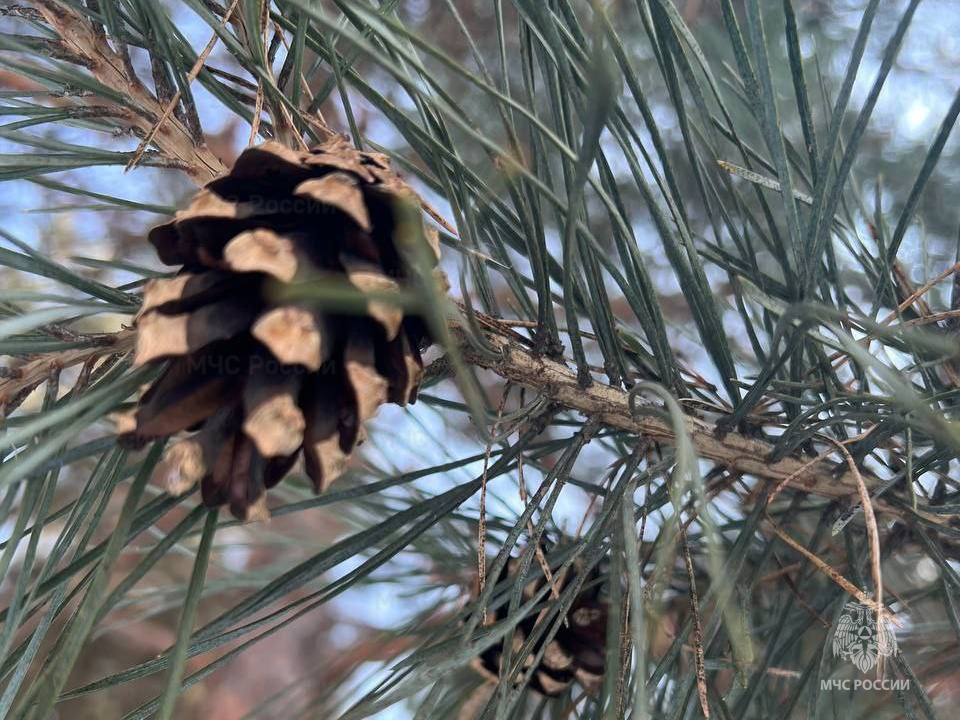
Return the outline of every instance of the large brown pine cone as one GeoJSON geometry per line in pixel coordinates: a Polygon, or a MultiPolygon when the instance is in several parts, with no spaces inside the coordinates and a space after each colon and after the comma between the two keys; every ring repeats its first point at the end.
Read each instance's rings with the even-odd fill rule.
{"type": "MultiPolygon", "coordinates": [[[[603,675],[608,611],[608,602],[602,593],[599,570],[595,567],[588,574],[566,617],[566,621],[547,646],[540,664],[531,672],[536,655],[542,646],[542,640],[533,647],[532,651],[523,661],[523,669],[520,676],[530,673],[530,687],[546,696],[555,697],[564,693],[575,681],[590,692],[595,689],[603,675]]],[[[498,679],[502,674],[503,643],[493,646],[480,655],[473,666],[489,679],[498,679]]],[[[512,641],[511,665],[518,662],[518,653],[536,626],[541,612],[535,611],[516,625],[512,641]]],[[[524,586],[522,602],[528,602],[543,588],[547,580],[534,559],[530,569],[533,579],[524,586]]],[[[576,563],[562,578],[555,569],[552,579],[554,591],[559,594],[569,585],[578,567],[576,563]]],[[[509,603],[505,602],[489,613],[488,621],[503,621],[508,617],[509,603]]],[[[511,559],[497,583],[518,572],[519,560],[511,559]]],[[[542,602],[550,602],[552,595],[548,594],[542,602]]]]}
{"type": "Polygon", "coordinates": [[[410,229],[411,212],[401,206],[416,197],[390,170],[385,155],[356,151],[339,135],[307,152],[295,152],[273,141],[244,151],[228,174],[211,181],[175,219],[152,229],[148,237],[164,264],[183,266],[175,277],[149,281],[137,323],[136,366],[169,362],[167,369],[142,396],[134,410],[117,418],[121,440],[133,445],[185,431],[193,433],[169,446],[154,475],[173,493],[182,493],[200,481],[204,502],[211,507],[228,504],[232,513],[244,521],[266,516],[265,492],[290,471],[302,451],[307,472],[319,493],[341,474],[363,434],[362,424],[384,403],[414,403],[423,368],[420,352],[430,340],[424,322],[383,298],[383,293],[404,289],[410,274],[406,249],[419,238],[426,238],[434,265],[440,256],[436,235],[423,225],[410,229]],[[367,310],[320,311],[314,301],[288,299],[291,285],[338,283],[381,296],[359,302],[367,310]]]}

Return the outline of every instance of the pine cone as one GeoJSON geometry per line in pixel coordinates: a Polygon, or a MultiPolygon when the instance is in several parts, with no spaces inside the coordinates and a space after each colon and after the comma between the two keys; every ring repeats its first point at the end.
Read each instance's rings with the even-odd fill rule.
{"type": "MultiPolygon", "coordinates": [[[[586,689],[593,690],[598,684],[604,671],[604,650],[606,642],[607,602],[601,591],[600,573],[596,565],[585,579],[580,593],[574,601],[566,617],[566,621],[547,646],[539,665],[532,671],[529,686],[538,692],[549,697],[556,697],[562,694],[576,681],[586,689]]],[[[495,680],[501,677],[502,643],[493,646],[480,655],[474,667],[487,677],[495,680]]],[[[516,626],[513,636],[511,662],[514,666],[518,659],[518,653],[536,626],[540,613],[536,611],[526,617],[516,626]]],[[[534,578],[524,586],[522,602],[530,601],[548,582],[534,559],[530,569],[534,578]]],[[[552,580],[556,593],[562,593],[579,570],[576,562],[563,578],[554,571],[552,580]]],[[[506,620],[508,614],[508,603],[503,603],[487,616],[490,622],[506,620]]],[[[542,639],[524,660],[522,674],[530,673],[536,655],[542,646],[542,639]]],[[[518,572],[519,559],[511,559],[496,583],[518,572]]],[[[542,602],[551,602],[549,593],[542,602]]]]}
{"type": "Polygon", "coordinates": [[[229,173],[210,182],[174,220],[151,229],[149,239],[164,264],[183,266],[175,277],[149,281],[137,320],[136,366],[169,362],[168,367],[140,399],[136,409],[117,418],[121,441],[133,445],[188,430],[193,434],[169,446],[154,475],[173,493],[182,493],[200,481],[204,502],[212,507],[228,504],[233,515],[245,521],[266,516],[265,492],[287,475],[302,451],[307,472],[319,493],[341,474],[363,435],[363,425],[385,401],[402,405],[414,402],[423,369],[421,352],[430,341],[424,321],[381,299],[368,299],[365,314],[323,311],[307,300],[288,300],[291,284],[340,282],[363,292],[389,292],[403,288],[410,274],[405,252],[410,236],[421,234],[431,246],[434,265],[439,258],[437,235],[421,224],[422,234],[401,225],[402,203],[415,202],[417,196],[390,171],[385,155],[355,151],[341,135],[306,152],[296,152],[272,141],[243,152],[229,173]]]}

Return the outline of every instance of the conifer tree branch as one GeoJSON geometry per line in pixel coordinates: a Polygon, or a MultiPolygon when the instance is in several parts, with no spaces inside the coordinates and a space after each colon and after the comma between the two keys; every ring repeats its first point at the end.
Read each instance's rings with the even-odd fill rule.
{"type": "MultiPolygon", "coordinates": [[[[136,111],[129,116],[129,122],[141,137],[148,137],[165,112],[164,103],[155,97],[133,72],[120,53],[111,47],[103,34],[98,32],[87,18],[67,4],[53,0],[34,0],[35,5],[49,27],[59,33],[63,50],[73,56],[105,87],[122,90],[136,111]]],[[[197,184],[204,184],[225,170],[223,163],[205,144],[196,145],[188,129],[180,119],[173,115],[157,129],[152,140],[163,154],[184,165],[187,173],[197,184]]]]}
{"type": "MultiPolygon", "coordinates": [[[[460,349],[468,363],[493,371],[503,378],[538,392],[563,407],[580,413],[600,425],[625,431],[666,444],[674,444],[677,434],[669,422],[652,415],[637,415],[631,410],[629,395],[626,391],[597,382],[585,389],[578,383],[576,374],[555,360],[533,354],[530,350],[494,332],[487,333],[486,340],[501,352],[500,358],[494,360],[473,348],[463,330],[457,325],[450,329],[460,344],[460,349]]],[[[815,462],[789,456],[775,462],[769,461],[774,448],[768,443],[734,432],[719,437],[716,431],[716,424],[702,417],[687,415],[686,428],[693,441],[699,456],[725,466],[734,471],[778,483],[785,482],[792,487],[826,497],[849,497],[857,492],[856,479],[847,471],[837,475],[833,471],[833,464],[825,458],[815,462]]]]}
{"type": "MultiPolygon", "coordinates": [[[[485,340],[500,353],[496,358],[477,350],[460,324],[451,321],[450,330],[462,356],[468,363],[494,372],[502,378],[526,387],[549,399],[561,407],[579,413],[600,426],[621,430],[668,445],[676,443],[676,432],[670,423],[655,415],[638,415],[632,409],[627,391],[596,382],[586,389],[582,388],[575,373],[557,361],[537,355],[514,339],[515,333],[506,325],[501,326],[494,318],[488,318],[484,324],[485,340]]],[[[849,469],[837,470],[837,463],[825,457],[813,458],[788,457],[770,462],[774,449],[772,444],[735,432],[718,435],[715,422],[703,417],[688,414],[685,425],[699,457],[727,467],[731,472],[755,477],[776,485],[775,493],[787,487],[828,498],[855,498],[858,493],[857,480],[849,469]]],[[[132,352],[136,339],[136,329],[126,329],[109,336],[95,346],[42,355],[26,363],[0,382],[0,406],[43,382],[52,370],[97,362],[104,357],[132,352]]],[[[878,479],[865,472],[861,474],[869,490],[880,484],[878,479]]],[[[944,523],[947,516],[919,513],[938,524],[944,523]]],[[[877,509],[903,514],[900,510],[890,508],[881,499],[877,509]]]]}
{"type": "Polygon", "coordinates": [[[23,393],[31,391],[46,380],[53,370],[60,370],[86,364],[95,364],[103,358],[113,355],[124,355],[132,351],[135,346],[136,334],[135,329],[125,329],[116,333],[97,335],[95,344],[89,347],[71,349],[56,353],[46,353],[29,359],[18,367],[6,370],[0,382],[0,417],[12,409],[8,406],[17,398],[22,397],[23,393]]]}

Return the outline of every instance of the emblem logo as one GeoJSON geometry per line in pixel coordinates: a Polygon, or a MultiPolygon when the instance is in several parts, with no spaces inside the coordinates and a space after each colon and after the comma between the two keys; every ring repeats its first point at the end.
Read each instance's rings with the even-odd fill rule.
{"type": "Polygon", "coordinates": [[[834,656],[850,660],[856,665],[861,672],[866,673],[877,664],[879,657],[889,657],[897,651],[896,638],[888,618],[884,616],[878,625],[876,612],[867,606],[852,600],[846,605],[840,618],[832,644],[834,656]]]}

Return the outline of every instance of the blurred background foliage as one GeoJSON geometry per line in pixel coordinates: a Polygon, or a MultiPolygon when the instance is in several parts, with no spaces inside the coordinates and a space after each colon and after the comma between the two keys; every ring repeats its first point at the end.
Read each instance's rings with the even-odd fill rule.
{"type": "Polygon", "coordinates": [[[0,4],[0,237],[0,357],[4,427],[0,489],[0,718],[127,718],[697,718],[796,718],[948,718],[960,701],[958,571],[957,298],[959,143],[950,133],[960,105],[960,19],[954,1],[694,0],[591,3],[574,0],[382,0],[378,2],[78,0],[0,4]],[[145,241],[146,230],[185,203],[206,171],[173,153],[163,133],[130,172],[123,172],[163,106],[179,92],[175,121],[195,147],[228,166],[244,147],[265,137],[311,139],[316,115],[367,148],[381,148],[458,232],[444,234],[445,262],[469,329],[482,312],[507,319],[534,351],[560,351],[581,378],[628,389],[645,380],[660,384],[691,413],[771,444],[777,457],[828,457],[843,472],[842,442],[876,494],[884,599],[897,620],[901,654],[887,662],[887,677],[910,681],[907,690],[821,691],[821,680],[861,677],[853,666],[832,656],[830,642],[848,594],[773,530],[768,519],[867,594],[877,592],[864,513],[831,531],[857,501],[852,488],[823,496],[788,487],[768,505],[770,482],[697,457],[689,443],[653,443],[552,404],[548,388],[521,388],[486,370],[453,380],[438,362],[414,408],[385,407],[348,475],[317,499],[299,474],[271,493],[272,520],[243,526],[222,517],[215,529],[195,496],[175,500],[144,481],[158,452],[116,449],[107,414],[131,401],[142,381],[107,339],[131,321],[144,280],[164,272],[145,241]],[[545,559],[579,576],[597,563],[610,601],[606,678],[551,700],[506,680],[496,687],[469,667],[470,660],[531,612],[557,622],[564,597],[524,606],[517,577],[488,585],[483,602],[475,602],[480,536],[493,579],[511,553],[539,572],[532,551],[541,535],[566,538],[545,559]],[[132,101],[130,87],[110,86],[76,37],[107,45],[155,104],[132,101]],[[507,604],[506,621],[483,626],[483,608],[507,604]],[[188,75],[213,34],[219,39],[194,80],[188,75]],[[89,352],[90,362],[60,366],[65,353],[89,352]],[[175,709],[163,700],[187,683],[175,709]],[[721,168],[719,159],[763,176],[721,168]]]}

